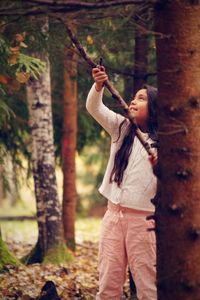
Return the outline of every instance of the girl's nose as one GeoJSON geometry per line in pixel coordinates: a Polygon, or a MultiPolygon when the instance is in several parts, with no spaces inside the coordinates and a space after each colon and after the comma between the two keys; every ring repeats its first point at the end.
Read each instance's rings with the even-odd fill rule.
{"type": "Polygon", "coordinates": [[[135,104],[135,99],[134,99],[132,100],[131,101],[131,105],[135,104]]]}

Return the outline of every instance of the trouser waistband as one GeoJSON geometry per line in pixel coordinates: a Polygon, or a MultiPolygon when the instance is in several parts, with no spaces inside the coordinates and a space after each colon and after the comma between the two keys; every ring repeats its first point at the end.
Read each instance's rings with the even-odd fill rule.
{"type": "Polygon", "coordinates": [[[139,210],[135,209],[122,206],[120,204],[116,204],[112,202],[109,200],[108,199],[108,204],[107,206],[109,210],[113,211],[120,212],[120,211],[126,213],[126,212],[129,213],[140,214],[144,215],[148,215],[154,212],[139,210]]]}

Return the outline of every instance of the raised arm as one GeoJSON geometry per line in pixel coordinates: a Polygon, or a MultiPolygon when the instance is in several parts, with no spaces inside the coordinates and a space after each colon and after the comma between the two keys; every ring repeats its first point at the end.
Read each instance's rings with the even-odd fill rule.
{"type": "Polygon", "coordinates": [[[95,82],[90,91],[88,95],[86,103],[86,107],[88,111],[93,117],[111,136],[115,134],[115,132],[118,132],[118,128],[120,123],[124,120],[124,117],[114,112],[104,105],[102,101],[103,93],[104,90],[103,85],[104,81],[108,79],[108,77],[103,67],[101,67],[101,71],[99,68],[94,68],[92,71],[92,75],[94,79],[95,82]]]}

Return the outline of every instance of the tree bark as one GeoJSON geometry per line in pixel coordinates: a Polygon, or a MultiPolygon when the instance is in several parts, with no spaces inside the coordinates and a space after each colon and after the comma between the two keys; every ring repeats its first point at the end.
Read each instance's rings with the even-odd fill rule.
{"type": "Polygon", "coordinates": [[[67,245],[72,249],[75,249],[75,215],[77,198],[76,183],[76,172],[75,161],[77,141],[77,74],[77,55],[73,48],[66,49],[64,60],[64,109],[63,126],[62,149],[63,173],[63,214],[64,234],[67,245]]]}
{"type": "MultiPolygon", "coordinates": [[[[51,96],[50,68],[48,54],[40,52],[37,57],[46,62],[46,70],[39,79],[32,82],[27,88],[27,94],[29,113],[30,117],[29,122],[31,130],[32,142],[32,164],[34,180],[35,192],[37,207],[37,218],[39,233],[38,240],[35,248],[32,252],[27,262],[29,263],[42,262],[50,250],[56,248],[63,240],[63,235],[61,217],[61,211],[58,199],[57,186],[55,172],[55,164],[54,149],[52,115],[51,96]]],[[[44,35],[48,36],[48,19],[45,19],[45,21],[41,26],[44,35]]]]}
{"type": "Polygon", "coordinates": [[[155,8],[155,31],[160,33],[156,40],[157,49],[158,88],[159,134],[159,162],[160,166],[159,177],[160,184],[156,202],[157,265],[158,300],[168,300],[200,300],[200,257],[199,253],[200,245],[200,185],[199,181],[200,175],[200,140],[199,119],[200,97],[200,86],[199,82],[200,74],[200,6],[198,1],[184,1],[174,0],[172,1],[161,1],[155,8]]]}

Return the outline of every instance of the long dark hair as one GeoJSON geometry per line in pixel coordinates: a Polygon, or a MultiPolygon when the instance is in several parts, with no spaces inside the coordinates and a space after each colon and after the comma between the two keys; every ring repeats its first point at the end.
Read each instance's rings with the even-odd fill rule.
{"type": "MultiPolygon", "coordinates": [[[[122,142],[121,146],[115,155],[114,164],[110,177],[110,183],[114,181],[119,186],[121,185],[123,178],[124,172],[127,167],[130,155],[132,150],[135,134],[134,125],[130,123],[128,126],[127,131],[122,142]]],[[[157,90],[155,87],[145,84],[142,88],[147,90],[148,106],[148,114],[149,112],[148,121],[148,133],[150,138],[156,143],[157,141],[157,115],[156,110],[157,90]]],[[[116,142],[118,141],[121,135],[122,127],[126,124],[127,120],[126,119],[120,124],[119,129],[119,134],[118,138],[116,142]]]]}

